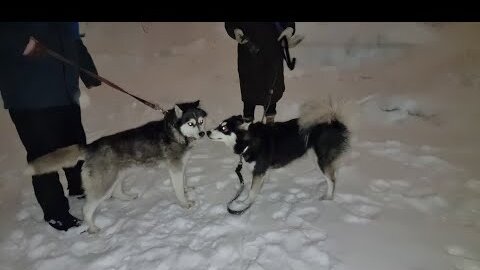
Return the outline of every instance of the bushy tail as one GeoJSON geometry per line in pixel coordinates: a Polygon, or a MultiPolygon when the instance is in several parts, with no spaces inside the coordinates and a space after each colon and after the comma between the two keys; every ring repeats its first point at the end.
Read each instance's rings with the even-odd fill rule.
{"type": "Polygon", "coordinates": [[[44,174],[57,171],[63,168],[67,168],[75,166],[79,160],[83,160],[85,155],[84,154],[84,149],[78,145],[72,145],[67,147],[56,150],[50,153],[40,157],[30,162],[27,168],[24,172],[27,175],[37,175],[44,174]]]}
{"type": "Polygon", "coordinates": [[[300,108],[300,116],[298,121],[299,123],[300,129],[305,130],[322,123],[330,123],[336,120],[342,123],[352,132],[356,123],[354,117],[355,115],[356,105],[353,101],[338,100],[334,102],[330,95],[328,98],[318,101],[309,101],[303,104],[300,108]]]}

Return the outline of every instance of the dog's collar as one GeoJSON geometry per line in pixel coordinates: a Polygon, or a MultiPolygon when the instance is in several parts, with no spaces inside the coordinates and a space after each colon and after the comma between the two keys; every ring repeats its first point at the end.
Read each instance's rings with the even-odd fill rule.
{"type": "MultiPolygon", "coordinates": [[[[174,120],[172,124],[172,122],[169,118],[165,116],[164,120],[165,124],[165,128],[168,130],[169,128],[167,127],[170,127],[173,139],[178,142],[182,144],[188,145],[189,143],[190,142],[188,137],[184,136],[178,128],[176,128],[174,122],[178,120],[176,116],[174,116],[174,120]]],[[[169,113],[171,111],[170,109],[169,113]]]]}
{"type": "Polygon", "coordinates": [[[307,149],[308,146],[310,133],[308,133],[304,135],[305,148],[306,147],[307,149]]]}
{"type": "Polygon", "coordinates": [[[178,143],[188,145],[190,141],[189,142],[189,138],[183,135],[180,130],[175,127],[175,126],[170,123],[165,124],[171,127],[171,136],[173,137],[174,141],[177,141],[178,143]]]}
{"type": "Polygon", "coordinates": [[[242,164],[243,165],[244,153],[248,150],[249,146],[247,145],[244,149],[239,155],[239,162],[238,167],[239,165],[241,169],[242,164]]]}

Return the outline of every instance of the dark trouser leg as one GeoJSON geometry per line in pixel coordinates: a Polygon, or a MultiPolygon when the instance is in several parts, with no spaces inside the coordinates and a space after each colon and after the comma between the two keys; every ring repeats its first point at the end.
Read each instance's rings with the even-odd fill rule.
{"type": "Polygon", "coordinates": [[[253,122],[254,118],[254,114],[256,105],[255,104],[247,103],[249,102],[244,102],[243,113],[244,118],[246,122],[253,122]]]}
{"type": "Polygon", "coordinates": [[[268,116],[275,116],[277,112],[276,111],[276,103],[274,103],[272,102],[268,108],[263,108],[267,110],[266,111],[265,115],[268,116]]]}
{"type": "Polygon", "coordinates": [[[265,116],[266,114],[266,124],[272,124],[274,123],[274,119],[276,114],[276,103],[271,103],[269,107],[264,109],[266,109],[265,116]]]}
{"type": "MultiPolygon", "coordinates": [[[[63,147],[76,143],[81,143],[77,140],[81,137],[73,138],[70,128],[77,119],[71,117],[79,110],[78,106],[66,106],[37,110],[10,110],[10,115],[12,120],[15,125],[20,138],[27,152],[27,160],[30,161],[57,149],[63,147]]],[[[61,219],[65,221],[65,217],[70,217],[68,200],[64,195],[63,189],[59,179],[58,173],[52,173],[32,177],[32,181],[36,198],[40,205],[44,213],[44,219],[47,220],[53,219],[57,220],[61,219]]],[[[72,220],[70,218],[63,225],[68,226],[72,220]]],[[[81,125],[81,123],[76,123],[76,125],[81,125]]]]}
{"type": "MultiPolygon", "coordinates": [[[[80,109],[77,105],[68,111],[69,117],[69,121],[65,121],[64,125],[66,130],[65,138],[65,143],[69,145],[74,144],[86,145],[86,138],[85,134],[81,120],[81,114],[80,109]]],[[[81,176],[81,169],[84,161],[79,161],[75,167],[71,168],[65,168],[64,170],[66,177],[68,185],[69,195],[73,196],[77,195],[81,195],[85,192],[82,187],[81,176]]]]}

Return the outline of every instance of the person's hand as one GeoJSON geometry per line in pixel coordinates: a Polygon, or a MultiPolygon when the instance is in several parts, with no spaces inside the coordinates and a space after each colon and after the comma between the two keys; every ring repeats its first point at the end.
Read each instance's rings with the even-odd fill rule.
{"type": "Polygon", "coordinates": [[[279,41],[284,37],[288,38],[287,39],[287,42],[293,35],[293,33],[294,31],[292,27],[287,27],[286,29],[282,31],[282,32],[279,36],[277,40],[278,41],[279,41]]]}
{"type": "Polygon", "coordinates": [[[244,44],[248,42],[247,38],[246,40],[245,37],[245,36],[242,30],[237,28],[238,29],[234,29],[234,33],[236,41],[240,44],[244,44]]]}
{"type": "Polygon", "coordinates": [[[27,45],[24,50],[23,55],[26,56],[39,56],[44,54],[45,52],[44,48],[39,44],[35,38],[32,37],[31,36],[27,45]]]}
{"type": "Polygon", "coordinates": [[[299,35],[297,34],[293,35],[293,28],[289,27],[287,27],[280,35],[278,39],[280,42],[283,37],[286,37],[287,44],[284,44],[284,42],[281,43],[282,47],[288,46],[288,48],[293,48],[297,46],[305,37],[303,35],[299,35]]]}
{"type": "MultiPolygon", "coordinates": [[[[288,46],[289,48],[293,48],[297,46],[300,42],[302,42],[305,37],[306,36],[304,36],[300,34],[295,34],[289,39],[288,40],[288,46]]],[[[283,47],[283,44],[282,45],[283,47]]]]}

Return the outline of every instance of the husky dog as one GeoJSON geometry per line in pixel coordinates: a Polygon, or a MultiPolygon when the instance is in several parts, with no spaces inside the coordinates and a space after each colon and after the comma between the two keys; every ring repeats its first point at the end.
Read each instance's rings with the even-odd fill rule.
{"type": "Polygon", "coordinates": [[[82,183],[85,190],[86,202],[83,208],[84,218],[88,226],[88,233],[94,233],[100,230],[94,223],[93,214],[100,203],[111,196],[121,200],[131,200],[136,198],[137,194],[127,194],[123,192],[122,183],[117,177],[119,170],[135,165],[152,167],[167,164],[175,194],[182,207],[189,208],[194,205],[194,201],[188,201],[185,194],[185,167],[188,160],[192,141],[205,136],[204,124],[207,113],[199,107],[199,101],[177,104],[167,112],[163,120],[150,122],[142,126],[103,137],[85,146],[74,145],[59,149],[30,162],[26,174],[43,174],[53,172],[65,167],[72,167],[80,160],[84,160],[82,171],[82,183]]]}
{"type": "Polygon", "coordinates": [[[350,132],[343,120],[343,116],[339,107],[331,102],[306,103],[302,106],[300,117],[284,122],[277,122],[269,125],[259,122],[251,124],[245,122],[241,115],[233,116],[225,120],[216,128],[207,132],[208,137],[215,141],[222,141],[227,145],[233,147],[234,153],[241,155],[246,162],[253,164],[253,174],[252,183],[246,199],[236,199],[229,210],[239,212],[247,210],[253,203],[261,188],[268,169],[282,167],[303,156],[308,150],[312,149],[316,156],[318,165],[326,176],[327,184],[327,194],[322,195],[321,199],[333,199],[336,178],[335,174],[336,168],[335,163],[340,157],[349,148],[350,132]]]}

